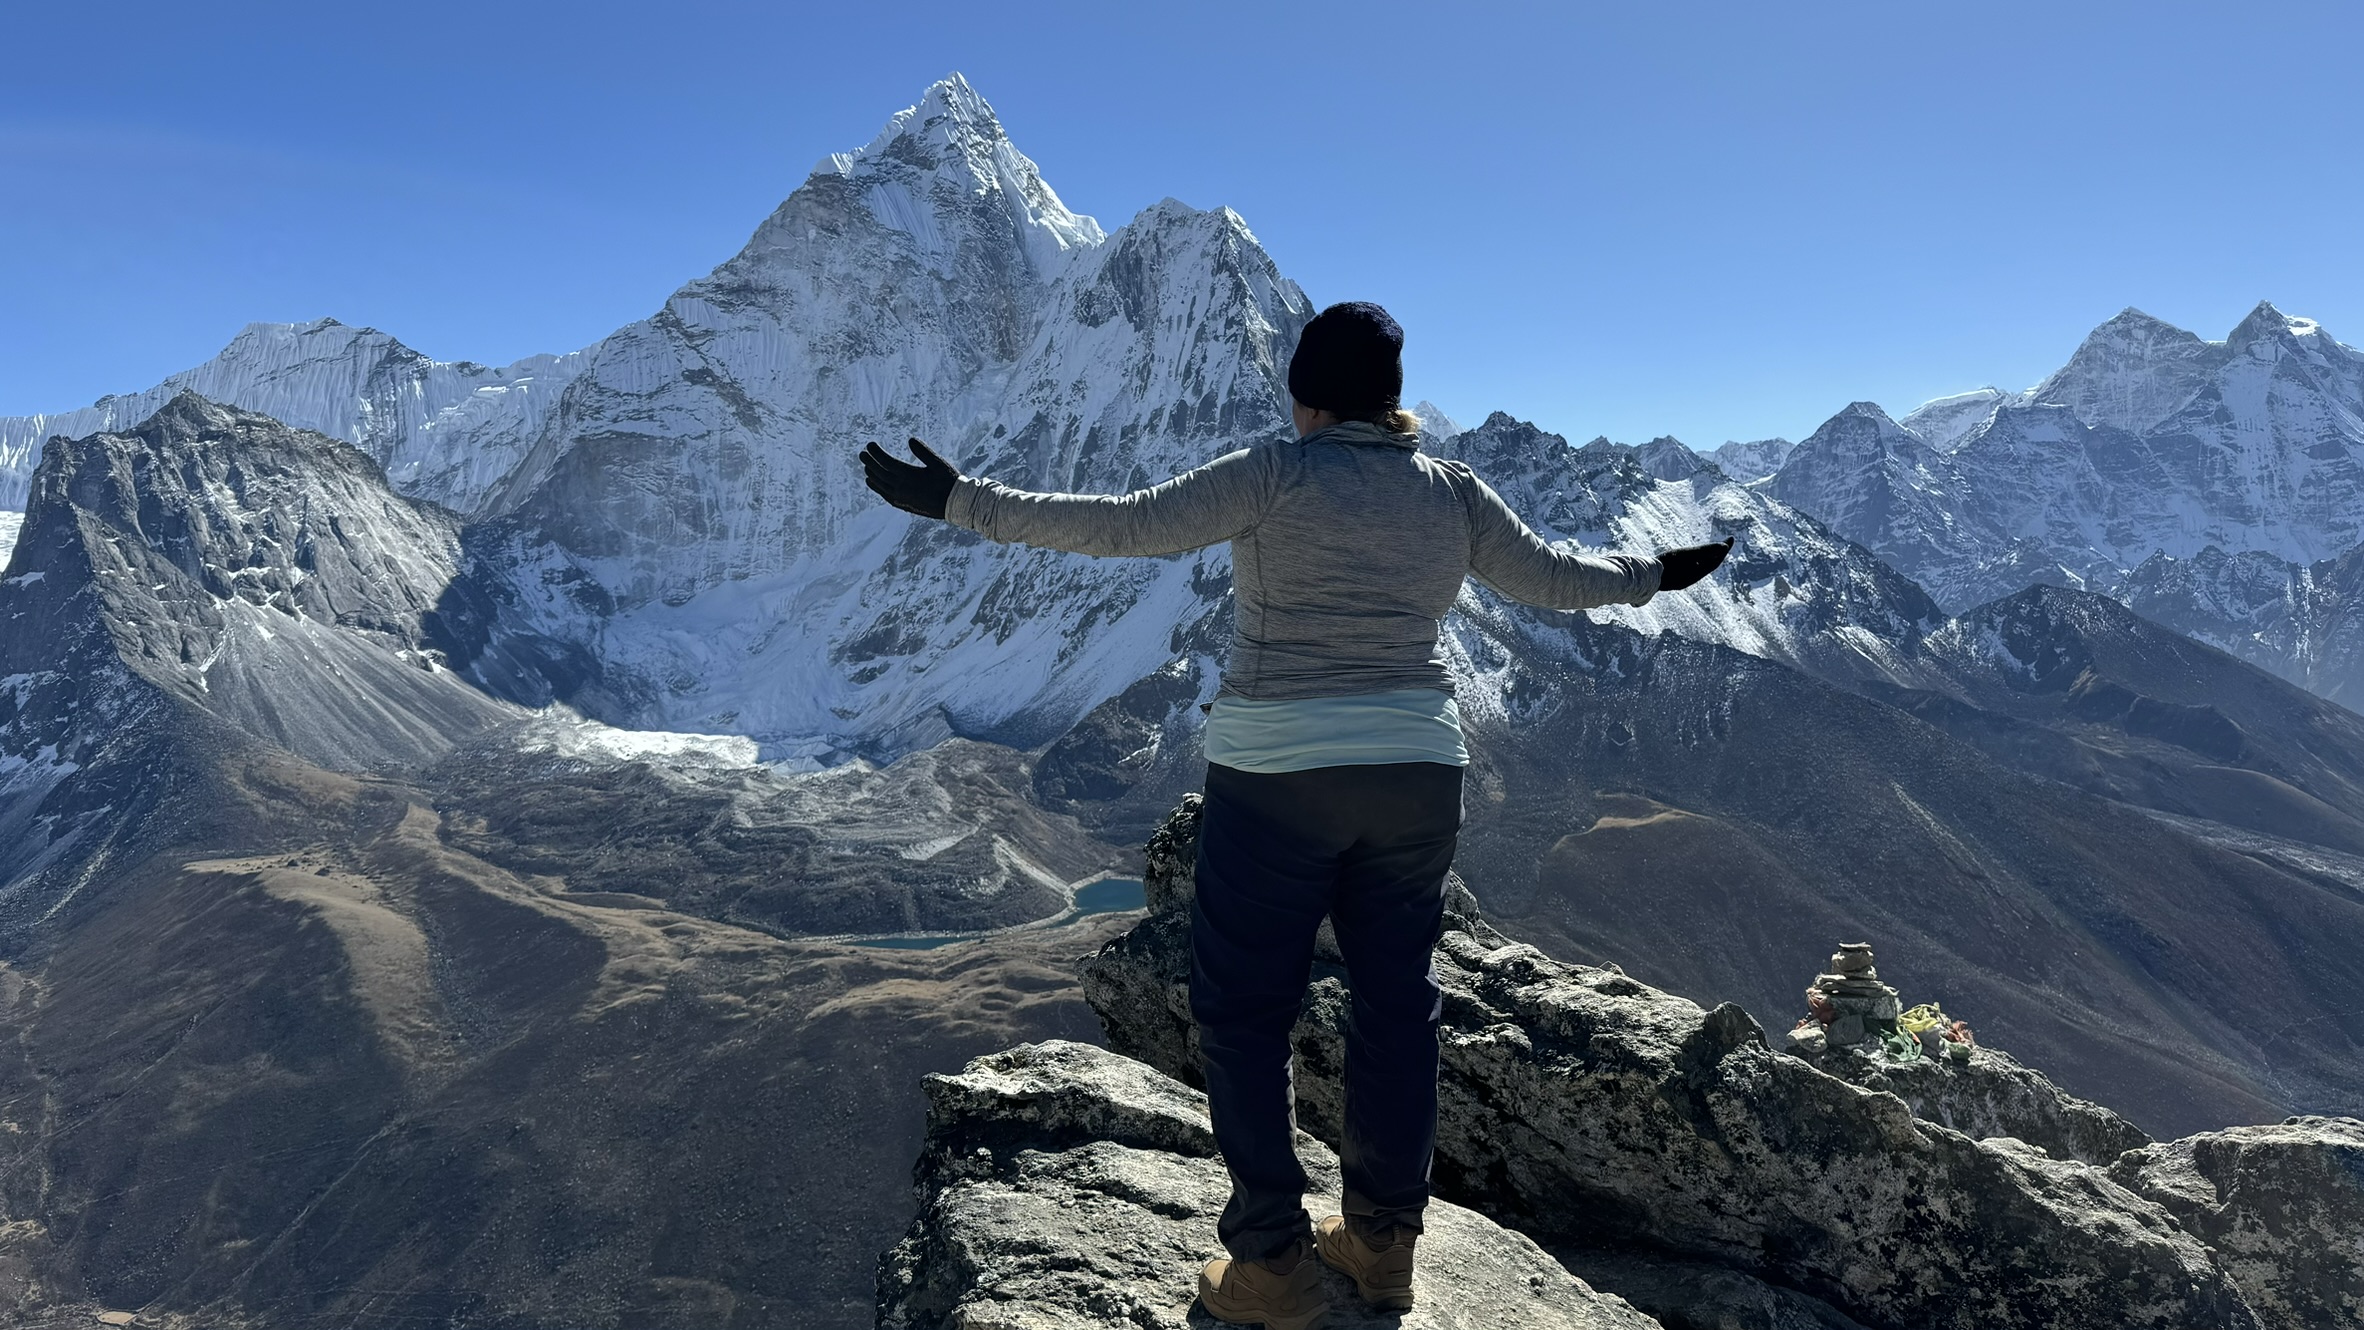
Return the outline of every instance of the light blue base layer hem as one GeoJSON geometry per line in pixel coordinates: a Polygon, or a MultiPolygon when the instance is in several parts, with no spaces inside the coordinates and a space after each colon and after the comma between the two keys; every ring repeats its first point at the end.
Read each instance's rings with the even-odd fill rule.
{"type": "Polygon", "coordinates": [[[1464,767],[1469,760],[1453,695],[1436,689],[1414,688],[1371,694],[1264,702],[1229,696],[1216,698],[1205,726],[1203,741],[1206,760],[1239,770],[1262,773],[1292,772],[1327,766],[1427,762],[1464,767]]]}

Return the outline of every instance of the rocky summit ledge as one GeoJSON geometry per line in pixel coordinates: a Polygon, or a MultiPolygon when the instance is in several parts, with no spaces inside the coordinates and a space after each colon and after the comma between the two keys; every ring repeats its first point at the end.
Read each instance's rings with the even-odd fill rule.
{"type": "MultiPolygon", "coordinates": [[[[1564,1263],[1671,1326],[1765,1329],[1800,1325],[1979,1330],[2323,1326],[2324,1293],[2364,1268],[2351,1217],[2364,1185],[2331,1119],[2289,1130],[2287,1141],[2224,1133],[2223,1143],[2149,1145],[2106,1110],[2063,1095],[2037,1072],[1991,1054],[1926,1069],[1946,1085],[1903,1083],[1888,1069],[1817,1063],[1770,1047],[1759,1024],[1735,1005],[1708,1010],[1608,969],[1564,964],[1492,930],[1458,887],[1433,960],[1444,995],[1438,1192],[1546,1244],[1564,1263]]],[[[1149,917],[1086,964],[1085,989],[1117,1049],[1188,1081],[1198,1061],[1187,1005],[1188,908],[1198,809],[1186,802],[1150,842],[1149,917]]],[[[1347,991],[1335,954],[1325,949],[1294,1034],[1300,1121],[1317,1138],[1337,1140],[1347,991]]]]}
{"type": "MultiPolygon", "coordinates": [[[[1200,1094],[1134,1060],[1086,1045],[1051,1041],[977,1059],[957,1075],[928,1077],[929,1126],[917,1174],[923,1207],[909,1234],[880,1264],[878,1325],[884,1330],[1171,1330],[1216,1325],[1195,1303],[1195,1271],[1220,1254],[1213,1230],[1229,1189],[1200,1094]]],[[[1501,1330],[1655,1330],[1659,1322],[1590,1287],[1529,1239],[1459,1205],[1433,1206],[1420,1247],[1416,1308],[1408,1313],[1368,1313],[1345,1278],[1327,1271],[1331,1330],[1501,1330]]],[[[1337,1206],[1336,1156],[1312,1138],[1300,1138],[1300,1152],[1315,1182],[1308,1207],[1337,1206]]]]}

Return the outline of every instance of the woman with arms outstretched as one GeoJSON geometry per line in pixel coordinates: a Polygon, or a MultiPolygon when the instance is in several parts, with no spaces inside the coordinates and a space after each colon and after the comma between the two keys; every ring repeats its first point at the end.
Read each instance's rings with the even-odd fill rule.
{"type": "Polygon", "coordinates": [[[1306,326],[1287,372],[1298,439],[1237,451],[1155,487],[1119,496],[1027,493],[963,475],[914,439],[915,467],[870,444],[862,454],[868,485],[900,509],[963,526],[988,538],[1105,556],[1166,554],[1232,542],[1236,635],[1203,733],[1208,769],[1196,869],[1191,986],[1214,1131],[1234,1186],[1217,1228],[1228,1255],[1200,1272],[1200,1298],[1215,1318],[1277,1330],[1308,1330],[1327,1314],[1314,1256],[1348,1274],[1372,1306],[1407,1309],[1435,1138],[1440,998],[1429,956],[1442,928],[1443,886],[1459,831],[1465,747],[1438,633],[1467,576],[1523,602],[1564,610],[1633,603],[1698,582],[1722,561],[1731,541],[1640,556],[1583,554],[1546,545],[1467,465],[1420,454],[1416,420],[1402,408],[1401,328],[1376,304],[1331,305],[1306,326]],[[1316,930],[1330,916],[1351,986],[1342,1150],[1343,1212],[1314,1227],[1301,1202],[1307,1179],[1295,1154],[1290,1035],[1308,982],[1316,930]]]}

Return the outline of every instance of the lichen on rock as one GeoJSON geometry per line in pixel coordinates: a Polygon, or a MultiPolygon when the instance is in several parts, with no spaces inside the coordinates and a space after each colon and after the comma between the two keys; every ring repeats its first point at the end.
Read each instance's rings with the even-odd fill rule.
{"type": "Polygon", "coordinates": [[[2125,1186],[2157,1202],[2216,1252],[2217,1259],[2265,1325],[2292,1330],[2331,1330],[2364,1325],[2364,1120],[2306,1115],[2275,1124],[2206,1132],[2126,1153],[2111,1171],[2125,1186]]]}

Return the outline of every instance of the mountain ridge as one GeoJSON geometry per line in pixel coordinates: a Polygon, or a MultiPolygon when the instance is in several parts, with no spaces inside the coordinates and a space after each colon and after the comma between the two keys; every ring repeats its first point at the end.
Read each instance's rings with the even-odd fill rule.
{"type": "Polygon", "coordinates": [[[2211,342],[2131,308],[2094,329],[2063,368],[2022,394],[1985,390],[1924,404],[1870,448],[1847,422],[1874,408],[1858,402],[1820,428],[1759,485],[1878,553],[1956,612],[2039,582],[2084,587],[2111,595],[2326,696],[2353,700],[2364,665],[2341,598],[2317,592],[2317,575],[2364,545],[2364,353],[2336,341],[2317,323],[2260,302],[2223,340],[2211,342]]]}

